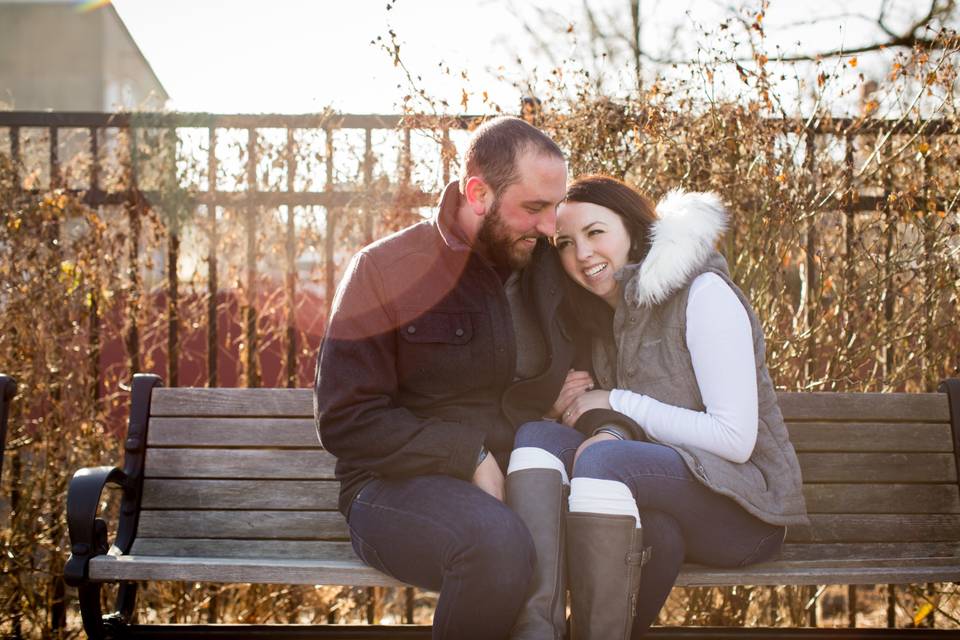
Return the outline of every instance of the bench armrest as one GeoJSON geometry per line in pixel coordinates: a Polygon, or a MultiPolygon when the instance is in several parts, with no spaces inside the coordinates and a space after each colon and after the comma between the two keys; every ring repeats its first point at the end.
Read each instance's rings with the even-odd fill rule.
{"type": "Polygon", "coordinates": [[[65,582],[71,586],[78,586],[87,580],[89,559],[108,552],[107,529],[105,521],[97,517],[97,515],[103,492],[107,485],[114,485],[129,493],[131,488],[127,474],[118,467],[101,466],[81,469],[76,472],[70,482],[67,494],[67,521],[71,548],[71,552],[64,568],[65,582]]]}

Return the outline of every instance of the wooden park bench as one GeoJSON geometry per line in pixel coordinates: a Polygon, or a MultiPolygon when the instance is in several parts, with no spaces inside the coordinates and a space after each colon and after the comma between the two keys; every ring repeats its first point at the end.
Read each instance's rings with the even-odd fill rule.
{"type": "MultiPolygon", "coordinates": [[[[226,631],[199,625],[137,626],[132,619],[137,583],[147,581],[377,586],[405,585],[360,563],[350,548],[346,523],[336,509],[338,484],[334,479],[334,458],[319,446],[313,418],[311,389],[163,388],[155,375],[137,375],[134,381],[123,468],[101,467],[79,470],[70,483],[67,509],[72,552],[65,569],[66,582],[78,587],[84,625],[90,637],[135,637],[169,631],[178,638],[236,635],[241,631],[269,638],[284,630],[272,625],[228,627],[226,631]],[[115,540],[108,548],[107,526],[97,515],[104,487],[110,483],[123,489],[115,540]],[[103,618],[100,603],[101,584],[120,582],[117,611],[103,618]]],[[[732,570],[685,565],[678,586],[757,585],[896,584],[960,581],[960,487],[957,482],[960,427],[960,380],[950,380],[940,388],[947,393],[780,393],[780,402],[802,465],[811,527],[791,528],[782,557],[776,561],[732,570]]],[[[429,638],[429,627],[326,626],[305,628],[294,624],[284,629],[292,634],[332,637],[429,638]]],[[[703,630],[656,629],[653,634],[703,638],[742,634],[745,629],[703,630]]],[[[794,637],[802,632],[836,633],[825,629],[767,630],[762,637],[794,637]]],[[[930,639],[953,631],[906,630],[930,639]]],[[[868,637],[885,630],[844,630],[868,637]]]]}

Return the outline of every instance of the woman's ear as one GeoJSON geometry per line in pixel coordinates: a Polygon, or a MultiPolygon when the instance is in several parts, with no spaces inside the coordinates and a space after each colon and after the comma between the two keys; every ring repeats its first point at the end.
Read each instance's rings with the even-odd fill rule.
{"type": "Polygon", "coordinates": [[[488,206],[488,200],[491,194],[488,185],[479,176],[472,176],[467,179],[465,187],[465,197],[470,207],[477,216],[482,216],[486,214],[488,206]]]}

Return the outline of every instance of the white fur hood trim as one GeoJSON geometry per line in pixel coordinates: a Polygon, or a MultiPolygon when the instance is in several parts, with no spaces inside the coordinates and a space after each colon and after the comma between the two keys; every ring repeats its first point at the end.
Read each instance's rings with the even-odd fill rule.
{"type": "Polygon", "coordinates": [[[714,249],[716,242],[726,229],[728,218],[728,213],[719,196],[713,192],[687,192],[677,189],[669,192],[656,207],[659,219],[650,226],[650,250],[627,287],[627,300],[639,306],[658,304],[687,282],[692,273],[703,264],[714,249]]]}

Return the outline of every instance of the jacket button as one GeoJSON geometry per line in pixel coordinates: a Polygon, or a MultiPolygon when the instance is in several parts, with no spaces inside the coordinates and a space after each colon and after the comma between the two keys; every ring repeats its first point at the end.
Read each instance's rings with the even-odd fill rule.
{"type": "Polygon", "coordinates": [[[463,329],[462,328],[458,328],[457,330],[456,328],[455,335],[458,337],[462,337],[464,334],[465,333],[463,329]]]}
{"type": "Polygon", "coordinates": [[[407,327],[407,332],[408,334],[412,334],[416,333],[416,327],[413,325],[411,325],[407,327]]]}

